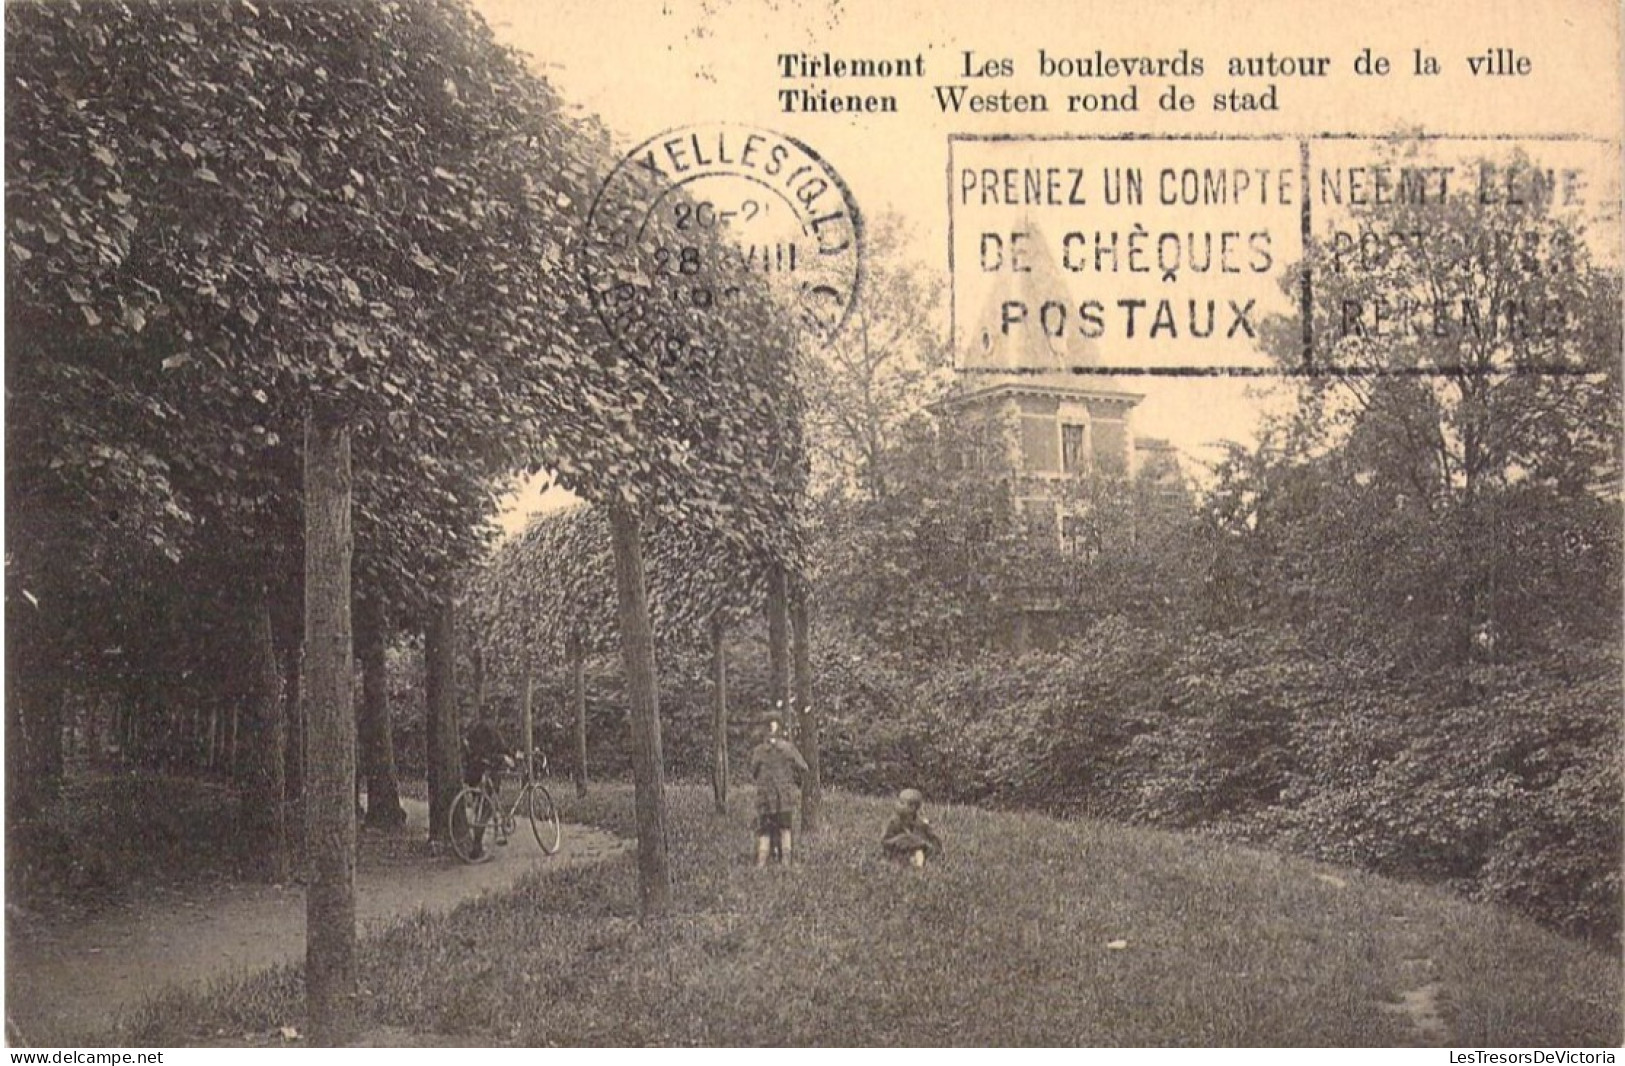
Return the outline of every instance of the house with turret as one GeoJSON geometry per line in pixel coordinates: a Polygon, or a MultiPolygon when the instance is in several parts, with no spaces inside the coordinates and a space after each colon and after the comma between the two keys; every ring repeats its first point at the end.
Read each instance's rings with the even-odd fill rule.
{"type": "MultiPolygon", "coordinates": [[[[1133,521],[1110,521],[1098,511],[1103,505],[1125,506],[1130,493],[1108,491],[1133,484],[1170,498],[1183,498],[1186,491],[1174,447],[1165,440],[1136,436],[1133,416],[1144,395],[1124,388],[1108,371],[1097,343],[1072,330],[1050,331],[1040,320],[1037,309],[1068,289],[1053,261],[1043,252],[1044,242],[1034,233],[1028,271],[1003,273],[986,298],[960,351],[954,389],[931,409],[964,452],[949,461],[1007,480],[1017,509],[1031,532],[1070,552],[1088,556],[1104,547],[1102,536],[1133,536],[1133,521]]],[[[1033,588],[1011,607],[1012,643],[1019,648],[1048,643],[1082,605],[1062,590],[1033,588]]]]}

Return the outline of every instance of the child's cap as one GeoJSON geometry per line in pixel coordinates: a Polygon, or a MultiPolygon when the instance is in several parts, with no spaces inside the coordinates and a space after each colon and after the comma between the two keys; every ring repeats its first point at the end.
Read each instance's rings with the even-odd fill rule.
{"type": "Polygon", "coordinates": [[[900,804],[913,808],[918,807],[923,804],[924,798],[921,792],[912,788],[905,788],[899,794],[898,799],[900,804]]]}

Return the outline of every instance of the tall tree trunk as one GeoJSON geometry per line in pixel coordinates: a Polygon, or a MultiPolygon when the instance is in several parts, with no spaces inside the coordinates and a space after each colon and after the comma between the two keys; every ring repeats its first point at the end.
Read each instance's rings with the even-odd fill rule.
{"type": "MultiPolygon", "coordinates": [[[[134,715],[133,696],[127,689],[117,695],[114,707],[113,735],[115,744],[119,747],[119,764],[126,766],[131,765],[134,715]]],[[[8,783],[12,772],[16,772],[18,786],[23,781],[26,770],[25,750],[21,744],[7,744],[8,783]],[[13,765],[23,767],[21,771],[13,771],[13,765]]],[[[22,736],[21,705],[19,697],[14,694],[7,699],[8,709],[7,724],[12,736],[22,736]]],[[[7,795],[11,795],[11,788],[8,784],[7,795]]]]}
{"type": "Polygon", "coordinates": [[[241,736],[239,829],[240,861],[247,876],[271,883],[284,883],[290,876],[285,773],[285,720],[283,704],[283,675],[275,651],[269,602],[263,586],[258,587],[248,605],[246,632],[248,666],[240,724],[241,736]]]}
{"type": "Polygon", "coordinates": [[[523,653],[523,676],[521,710],[521,739],[525,770],[530,774],[538,774],[540,769],[533,759],[535,749],[534,720],[534,682],[530,654],[527,648],[523,653]]]}
{"type": "Polygon", "coordinates": [[[186,750],[190,767],[196,771],[202,771],[208,767],[207,744],[208,737],[205,723],[208,712],[203,705],[202,700],[194,696],[198,700],[189,721],[189,734],[187,738],[186,750]]]}
{"type": "MultiPolygon", "coordinates": [[[[1490,622],[1484,577],[1487,554],[1483,548],[1486,517],[1480,514],[1481,478],[1485,462],[1482,450],[1485,406],[1482,382],[1470,378],[1460,381],[1461,398],[1458,404],[1458,418],[1462,443],[1463,488],[1454,516],[1459,534],[1458,607],[1453,649],[1458,663],[1467,663],[1474,655],[1474,639],[1479,625],[1490,622]]],[[[1475,365],[1486,366],[1487,359],[1474,359],[1475,365]]]]}
{"type": "Polygon", "coordinates": [[[360,695],[356,699],[356,762],[354,807],[357,819],[364,824],[366,811],[363,799],[372,766],[370,707],[367,699],[368,689],[362,664],[366,657],[373,620],[370,616],[372,609],[365,591],[365,581],[360,575],[363,569],[352,560],[352,599],[351,603],[352,635],[356,660],[356,668],[362,672],[360,695]]]}
{"type": "Polygon", "coordinates": [[[405,824],[407,817],[400,800],[388,696],[386,643],[386,625],[382,604],[376,596],[364,593],[356,598],[358,650],[362,682],[362,695],[359,719],[362,763],[366,779],[366,825],[376,828],[396,827],[405,824]]]}
{"type": "Polygon", "coordinates": [[[29,776],[33,784],[51,788],[61,778],[64,766],[63,751],[63,724],[62,707],[64,696],[63,687],[54,676],[46,676],[28,687],[30,698],[24,709],[25,723],[23,736],[29,763],[29,776]]]}
{"type": "Polygon", "coordinates": [[[354,815],[356,722],[352,686],[354,667],[351,622],[352,484],[349,428],[337,419],[315,411],[307,417],[305,447],[305,678],[303,686],[306,715],[305,817],[308,878],[306,894],[306,1006],[313,1044],[336,1047],[349,1041],[354,1031],[357,997],[355,887],[356,821],[354,815]]]}
{"type": "Polygon", "coordinates": [[[586,690],[584,662],[584,640],[577,634],[572,634],[569,640],[568,652],[570,658],[574,728],[575,754],[574,783],[578,797],[586,797],[588,790],[587,759],[588,755],[587,740],[586,690]]]}
{"type": "Polygon", "coordinates": [[[473,654],[473,684],[474,692],[473,715],[471,721],[478,718],[484,709],[487,695],[486,680],[486,659],[484,647],[475,647],[473,654]]]}
{"type": "Polygon", "coordinates": [[[461,754],[455,690],[455,607],[451,591],[443,590],[436,595],[429,607],[429,617],[425,632],[425,688],[427,708],[426,759],[430,814],[430,841],[447,840],[447,816],[452,800],[461,786],[461,754]]]}
{"type": "Polygon", "coordinates": [[[91,708],[86,718],[86,742],[88,758],[93,767],[100,768],[105,747],[104,736],[106,702],[104,698],[98,698],[91,708]]]}
{"type": "MultiPolygon", "coordinates": [[[[145,707],[140,698],[141,686],[140,682],[132,682],[125,687],[117,706],[116,734],[121,753],[120,762],[127,767],[137,765],[138,721],[145,707]]],[[[26,764],[26,747],[18,744],[16,754],[26,764]]],[[[17,711],[21,715],[21,703],[13,700],[7,702],[16,703],[17,711]]],[[[23,735],[19,724],[18,736],[23,735]]],[[[26,777],[19,774],[20,781],[26,777]]]]}
{"type": "Polygon", "coordinates": [[[785,729],[792,732],[795,727],[794,715],[788,713],[791,705],[790,676],[790,656],[788,628],[788,594],[786,572],[780,564],[774,562],[768,568],[765,611],[768,628],[770,669],[769,678],[769,706],[782,705],[785,729]]]}
{"type": "Polygon", "coordinates": [[[798,580],[789,605],[794,639],[794,680],[797,721],[798,745],[808,765],[808,771],[801,780],[802,832],[812,832],[818,828],[821,794],[819,714],[813,704],[808,591],[798,580]]]}
{"type": "Polygon", "coordinates": [[[669,908],[671,885],[666,836],[667,825],[653,636],[645,580],[639,517],[628,505],[617,500],[608,507],[617,583],[621,638],[632,734],[638,850],[639,891],[642,916],[659,917],[669,908]]]}
{"type": "Polygon", "coordinates": [[[284,740],[285,750],[284,754],[285,776],[284,790],[285,802],[301,806],[304,792],[305,736],[305,712],[303,694],[303,635],[298,648],[290,648],[285,652],[284,675],[284,709],[285,719],[284,740]]]}
{"type": "MultiPolygon", "coordinates": [[[[302,656],[305,639],[303,611],[304,583],[303,567],[294,567],[291,560],[286,564],[294,572],[282,574],[278,583],[267,586],[266,593],[270,611],[273,645],[279,652],[278,666],[282,673],[284,766],[284,801],[292,812],[298,812],[303,789],[304,740],[301,689],[302,656]]],[[[299,832],[298,824],[290,824],[290,834],[299,832]]],[[[298,842],[294,839],[290,842],[297,854],[298,842]]]]}
{"type": "MultiPolygon", "coordinates": [[[[22,853],[18,828],[31,822],[38,810],[25,737],[27,728],[25,705],[28,698],[23,694],[32,688],[31,683],[15,665],[19,657],[13,652],[11,661],[16,672],[8,680],[5,704],[5,817],[8,844],[12,845],[14,856],[22,853]]],[[[8,874],[15,870],[21,873],[22,863],[14,861],[6,866],[8,874]]],[[[120,738],[126,758],[129,750],[128,742],[120,738]]],[[[8,878],[8,886],[14,883],[8,878]]]]}
{"type": "Polygon", "coordinates": [[[713,613],[710,623],[712,698],[712,739],[713,743],[712,782],[714,805],[718,813],[726,813],[730,778],[728,739],[728,707],[725,647],[726,627],[720,610],[713,613]]]}
{"type": "Polygon", "coordinates": [[[28,726],[25,693],[34,686],[28,667],[19,664],[21,657],[14,649],[20,642],[8,624],[7,647],[9,668],[4,704],[5,819],[4,833],[8,861],[4,865],[5,887],[14,899],[28,889],[30,872],[44,856],[44,848],[48,847],[38,830],[38,817],[41,804],[32,777],[28,746],[25,741],[28,726]]]}

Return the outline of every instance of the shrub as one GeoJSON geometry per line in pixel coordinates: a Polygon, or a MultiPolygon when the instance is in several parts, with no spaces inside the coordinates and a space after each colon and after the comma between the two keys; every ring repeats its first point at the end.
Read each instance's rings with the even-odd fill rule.
{"type": "Polygon", "coordinates": [[[911,784],[940,799],[1093,814],[1156,825],[1218,831],[1392,876],[1448,883],[1473,898],[1509,904],[1565,931],[1608,940],[1620,936],[1621,774],[1617,729],[1621,690],[1619,652],[1610,645],[1581,645],[1532,665],[1476,666],[1423,678],[1403,674],[1372,658],[1319,658],[1289,634],[1266,626],[1228,633],[1149,631],[1107,620],[1066,652],[1010,658],[993,656],[887,674],[883,697],[863,701],[864,714],[847,714],[826,735],[826,779],[875,793],[911,784]]]}
{"type": "Polygon", "coordinates": [[[6,883],[12,900],[26,905],[42,899],[69,900],[92,908],[141,895],[137,886],[160,880],[229,874],[237,858],[237,796],[232,790],[195,778],[173,777],[143,772],[84,774],[67,779],[26,817],[12,820],[7,829],[6,883]]]}

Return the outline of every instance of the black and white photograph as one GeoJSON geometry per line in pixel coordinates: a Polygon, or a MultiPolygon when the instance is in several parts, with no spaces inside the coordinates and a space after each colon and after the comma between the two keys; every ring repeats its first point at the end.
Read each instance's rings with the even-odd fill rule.
{"type": "Polygon", "coordinates": [[[1625,842],[1625,583],[1621,8],[1615,3],[1010,0],[6,0],[4,11],[4,1034],[11,1062],[161,1064],[338,1048],[567,1048],[1082,1048],[1134,1063],[1154,1049],[1384,1049],[1410,1063],[1606,1063],[1621,1053],[1625,842]]]}

